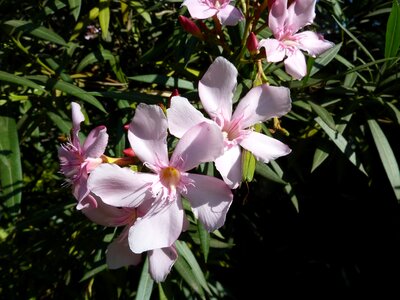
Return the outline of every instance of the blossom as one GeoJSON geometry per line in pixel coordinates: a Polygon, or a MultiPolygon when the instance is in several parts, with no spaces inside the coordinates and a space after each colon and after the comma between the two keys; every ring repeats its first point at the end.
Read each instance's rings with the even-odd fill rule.
{"type": "Polygon", "coordinates": [[[314,58],[333,46],[334,44],[324,39],[322,35],[311,31],[305,31],[296,33],[305,26],[312,24],[315,17],[315,8],[316,0],[295,0],[288,6],[287,0],[275,0],[271,6],[268,22],[270,28],[275,38],[262,39],[259,43],[259,47],[264,47],[266,52],[266,58],[268,62],[278,62],[284,60],[285,69],[287,73],[291,75],[294,79],[301,79],[306,75],[307,71],[306,63],[304,55],[301,50],[305,51],[314,58]]]}
{"type": "Polygon", "coordinates": [[[240,10],[229,4],[232,1],[228,0],[185,0],[182,5],[187,7],[191,16],[195,19],[206,19],[210,17],[216,16],[222,25],[234,26],[235,25],[244,18],[242,13],[240,10]]]}
{"type": "Polygon", "coordinates": [[[227,184],[232,188],[237,188],[242,178],[241,147],[248,150],[258,159],[266,163],[281,156],[286,155],[291,151],[288,146],[275,139],[252,130],[252,126],[257,123],[265,121],[273,117],[279,117],[287,113],[291,108],[290,92],[288,88],[270,86],[265,84],[253,87],[241,100],[232,115],[232,104],[233,92],[237,83],[236,78],[238,74],[236,68],[223,57],[218,57],[211,65],[200,81],[198,87],[200,100],[205,110],[213,121],[208,120],[183,97],[172,97],[171,105],[167,112],[170,132],[178,138],[185,135],[191,127],[203,122],[212,122],[218,125],[224,137],[224,153],[215,160],[216,167],[227,184]]]}
{"type": "Polygon", "coordinates": [[[181,201],[181,195],[189,200],[193,212],[209,231],[214,230],[223,225],[228,210],[232,202],[233,196],[228,186],[221,180],[214,177],[186,172],[196,167],[201,163],[211,161],[220,156],[223,150],[222,144],[223,138],[219,129],[216,125],[207,123],[199,123],[182,136],[169,160],[167,144],[167,120],[160,106],[139,104],[129,129],[128,136],[129,141],[137,156],[152,173],[134,172],[130,169],[108,164],[101,165],[91,174],[88,183],[89,189],[103,200],[106,204],[117,207],[136,207],[145,213],[138,216],[136,221],[130,226],[128,238],[130,249],[135,253],[141,253],[145,251],[170,247],[178,238],[181,232],[186,229],[187,223],[181,201]]]}
{"type": "Polygon", "coordinates": [[[78,201],[77,209],[81,209],[90,205],[97,206],[96,200],[88,193],[90,193],[87,187],[88,174],[101,164],[102,160],[101,156],[103,155],[108,142],[108,136],[105,126],[99,126],[92,130],[87,137],[84,143],[82,145],[79,139],[80,124],[84,119],[80,105],[74,102],[71,103],[72,111],[72,127],[69,141],[61,146],[58,151],[58,156],[60,161],[61,171],[65,176],[67,180],[72,186],[74,196],[78,201]]]}

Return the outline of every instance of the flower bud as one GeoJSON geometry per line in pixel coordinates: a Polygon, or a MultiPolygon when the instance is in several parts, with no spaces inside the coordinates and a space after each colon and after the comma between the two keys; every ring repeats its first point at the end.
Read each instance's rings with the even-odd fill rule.
{"type": "Polygon", "coordinates": [[[199,28],[193,21],[188,18],[184,16],[181,15],[177,17],[181,25],[185,31],[191,34],[195,37],[200,39],[204,39],[203,34],[199,28]]]}
{"type": "Polygon", "coordinates": [[[256,35],[252,32],[251,32],[248,37],[246,46],[249,51],[251,55],[256,55],[258,52],[258,41],[256,35]]]}
{"type": "Polygon", "coordinates": [[[124,149],[123,152],[126,156],[131,157],[135,157],[135,154],[132,148],[126,148],[128,149],[124,149]]]}

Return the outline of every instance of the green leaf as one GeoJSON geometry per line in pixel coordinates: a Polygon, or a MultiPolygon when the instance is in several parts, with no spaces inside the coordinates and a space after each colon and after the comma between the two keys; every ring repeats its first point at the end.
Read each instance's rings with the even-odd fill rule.
{"type": "Polygon", "coordinates": [[[309,76],[312,76],[318,72],[331,61],[332,61],[340,50],[343,43],[339,43],[326,51],[315,59],[309,74],[309,76]]]}
{"type": "Polygon", "coordinates": [[[83,58],[77,67],[76,72],[80,72],[85,68],[90,65],[97,62],[110,61],[111,64],[115,64],[115,58],[113,54],[108,50],[101,50],[94,52],[90,53],[83,58]]]}
{"type": "Polygon", "coordinates": [[[69,8],[70,8],[70,12],[76,21],[78,20],[81,8],[81,0],[68,0],[69,8]]]}
{"type": "Polygon", "coordinates": [[[21,160],[18,134],[15,120],[12,118],[4,116],[0,116],[0,182],[1,186],[0,203],[9,209],[11,216],[19,214],[22,192],[22,188],[23,184],[22,175],[21,160]]]}
{"type": "Polygon", "coordinates": [[[3,81],[12,83],[20,85],[29,87],[34,89],[38,89],[39,90],[44,91],[44,88],[28,79],[21,77],[17,76],[13,74],[2,71],[0,71],[0,81],[3,81]]]}
{"type": "Polygon", "coordinates": [[[257,161],[256,164],[255,172],[265,178],[275,182],[278,183],[286,185],[288,183],[287,182],[283,180],[280,176],[278,176],[276,172],[272,170],[269,166],[264,163],[257,161]]]}
{"type": "Polygon", "coordinates": [[[332,116],[325,108],[312,102],[313,101],[308,101],[311,107],[314,111],[331,129],[336,130],[336,125],[332,116]]]}
{"type": "Polygon", "coordinates": [[[400,113],[399,109],[397,109],[395,105],[389,102],[386,102],[386,103],[390,108],[392,110],[398,125],[400,125],[400,113]]]}
{"type": "Polygon", "coordinates": [[[47,81],[47,83],[51,89],[57,89],[87,102],[100,110],[105,113],[106,113],[106,111],[102,104],[94,97],[82,89],[72,84],[62,81],[58,81],[51,78],[47,81]]]}
{"type": "Polygon", "coordinates": [[[31,22],[20,20],[10,20],[3,23],[4,24],[15,28],[15,29],[39,38],[45,40],[64,46],[68,46],[65,40],[60,36],[53,31],[45,27],[31,23],[31,22]]]}
{"type": "Polygon", "coordinates": [[[329,155],[330,154],[322,149],[318,148],[317,148],[314,154],[313,159],[311,171],[312,172],[318,168],[322,163],[329,155]]]}
{"type": "Polygon", "coordinates": [[[102,32],[102,36],[103,40],[107,40],[107,38],[109,34],[108,32],[110,20],[110,1],[108,0],[99,0],[99,19],[100,27],[102,32]]]}
{"type": "Polygon", "coordinates": [[[362,164],[358,159],[355,152],[352,148],[352,145],[345,139],[341,133],[333,129],[324,122],[320,117],[316,117],[315,120],[327,134],[329,137],[335,144],[344,155],[348,158],[350,162],[356,166],[361,172],[368,176],[362,164]]]}
{"type": "Polygon", "coordinates": [[[243,181],[247,182],[251,182],[253,179],[256,166],[256,160],[254,156],[251,152],[244,149],[242,153],[242,175],[243,181]]]}
{"type": "Polygon", "coordinates": [[[154,83],[166,86],[182,89],[190,90],[194,90],[194,86],[192,82],[182,79],[180,79],[172,77],[168,77],[163,75],[153,74],[149,74],[145,75],[141,75],[129,77],[127,78],[136,81],[148,83],[154,83]]]}
{"type": "Polygon", "coordinates": [[[400,44],[400,6],[397,0],[393,0],[393,4],[392,7],[391,12],[388,19],[386,31],[385,50],[385,58],[394,57],[397,55],[400,44]]]}
{"type": "Polygon", "coordinates": [[[57,114],[53,112],[47,112],[47,114],[49,117],[53,122],[60,130],[63,133],[68,134],[70,131],[72,127],[72,123],[69,121],[64,120],[62,117],[57,114]]]}
{"type": "Polygon", "coordinates": [[[147,23],[151,24],[152,22],[150,14],[148,13],[146,9],[140,2],[136,1],[131,1],[129,2],[132,8],[133,7],[137,12],[147,23]]]}
{"type": "Polygon", "coordinates": [[[178,240],[175,244],[178,252],[181,257],[183,257],[188,264],[196,280],[201,286],[202,288],[208,292],[208,294],[211,294],[204,275],[195,257],[190,249],[187,245],[186,242],[183,242],[178,240]]]}
{"type": "Polygon", "coordinates": [[[209,252],[210,244],[210,236],[209,232],[205,229],[204,225],[199,221],[201,220],[197,220],[197,228],[199,236],[200,241],[200,245],[202,250],[205,262],[207,262],[209,252]]]}
{"type": "Polygon", "coordinates": [[[81,278],[79,282],[82,282],[86,280],[107,269],[107,264],[102,264],[85,273],[85,275],[81,278]]]}
{"type": "Polygon", "coordinates": [[[135,300],[149,300],[151,296],[153,288],[154,281],[151,277],[149,273],[149,260],[147,256],[143,266],[137,290],[137,294],[135,300]]]}
{"type": "Polygon", "coordinates": [[[201,298],[205,299],[205,295],[203,290],[202,287],[198,281],[191,268],[184,258],[182,256],[178,256],[178,258],[175,263],[174,267],[179,274],[180,274],[183,279],[196,293],[200,295],[201,298]]]}
{"type": "Polygon", "coordinates": [[[400,175],[399,166],[396,160],[395,156],[385,135],[379,125],[375,120],[371,119],[367,121],[370,129],[381,160],[394,192],[397,199],[400,203],[400,175]]]}

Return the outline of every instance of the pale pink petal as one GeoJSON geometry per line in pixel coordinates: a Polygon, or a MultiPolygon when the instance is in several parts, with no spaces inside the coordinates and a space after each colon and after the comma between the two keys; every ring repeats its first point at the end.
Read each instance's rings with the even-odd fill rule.
{"type": "Polygon", "coordinates": [[[233,26],[237,24],[240,21],[244,19],[244,17],[241,11],[237,8],[231,5],[226,5],[226,6],[222,8],[218,11],[217,16],[222,26],[233,26]]]}
{"type": "Polygon", "coordinates": [[[278,38],[284,27],[287,16],[287,0],[276,0],[272,5],[272,6],[269,13],[268,22],[269,27],[273,33],[276,38],[278,38]]]}
{"type": "MultiPolygon", "coordinates": [[[[131,250],[136,253],[141,253],[145,251],[161,248],[169,247],[177,240],[182,230],[185,216],[180,197],[179,197],[167,207],[161,211],[153,215],[145,216],[142,218],[138,218],[129,231],[129,242],[131,250]]],[[[162,201],[160,198],[153,201],[162,201]]]]}
{"type": "Polygon", "coordinates": [[[319,34],[311,31],[306,31],[299,33],[294,35],[294,36],[299,44],[299,48],[302,50],[307,51],[310,56],[316,57],[335,45],[332,42],[325,40],[322,35],[319,34]]]}
{"type": "Polygon", "coordinates": [[[263,122],[273,117],[279,117],[284,115],[290,111],[291,105],[290,90],[285,87],[276,87],[263,84],[264,85],[257,86],[251,89],[239,103],[232,117],[232,120],[240,119],[240,125],[242,129],[248,128],[248,127],[260,122],[263,122]]]}
{"type": "Polygon", "coordinates": [[[107,130],[105,126],[98,126],[90,132],[85,141],[83,147],[83,152],[85,157],[88,157],[97,158],[104,154],[106,148],[108,143],[108,137],[107,130]]]}
{"type": "Polygon", "coordinates": [[[279,157],[289,154],[291,150],[287,145],[283,143],[278,140],[263,134],[256,132],[251,132],[240,144],[241,146],[251,152],[256,158],[256,159],[266,163],[279,157]]]}
{"type": "Polygon", "coordinates": [[[176,137],[181,138],[189,129],[198,124],[207,120],[202,113],[193,107],[185,97],[176,96],[171,98],[171,103],[170,108],[167,109],[168,124],[170,133],[176,137]]]}
{"type": "Polygon", "coordinates": [[[95,223],[104,226],[111,227],[115,227],[123,225],[126,225],[126,220],[129,219],[129,211],[125,209],[123,209],[108,205],[102,202],[99,197],[97,200],[97,207],[95,208],[91,206],[83,208],[81,211],[86,217],[95,223]]]}
{"type": "Polygon", "coordinates": [[[151,276],[156,282],[160,282],[164,281],[167,275],[169,274],[172,267],[178,257],[178,255],[174,245],[170,246],[172,247],[168,247],[159,249],[150,250],[148,254],[149,260],[149,271],[151,276]]]}
{"type": "Polygon", "coordinates": [[[224,224],[227,212],[233,200],[233,195],[229,187],[221,180],[215,177],[196,174],[188,174],[188,177],[193,180],[193,184],[187,186],[187,198],[190,202],[193,213],[201,222],[208,231],[213,231],[219,228],[224,224]]]}
{"type": "Polygon", "coordinates": [[[80,172],[79,179],[75,181],[74,182],[72,187],[73,191],[72,192],[74,196],[78,201],[78,205],[87,195],[88,197],[89,192],[90,192],[87,186],[88,176],[87,172],[80,172]]]}
{"type": "Polygon", "coordinates": [[[136,254],[131,251],[128,244],[128,240],[126,238],[121,240],[117,238],[108,246],[106,254],[106,262],[109,269],[117,269],[126,266],[139,264],[141,260],[141,254],[136,254]]]}
{"type": "Polygon", "coordinates": [[[292,54],[285,59],[284,63],[285,67],[285,71],[295,79],[301,80],[307,73],[307,68],[305,58],[303,53],[299,50],[295,50],[292,54]]]}
{"type": "Polygon", "coordinates": [[[283,44],[279,41],[275,39],[267,38],[269,39],[264,39],[260,40],[259,45],[259,50],[262,46],[263,47],[265,48],[266,56],[266,60],[269,62],[279,62],[283,60],[286,54],[286,50],[283,44]]]}
{"type": "Polygon", "coordinates": [[[78,103],[74,102],[71,103],[72,115],[72,120],[73,130],[74,134],[78,134],[77,133],[80,129],[80,123],[84,121],[84,116],[82,112],[81,111],[81,107],[78,103]]]}
{"type": "Polygon", "coordinates": [[[292,2],[288,9],[286,27],[292,34],[296,33],[300,29],[304,27],[304,26],[312,24],[315,17],[315,8],[316,0],[298,0],[292,2]]]}
{"type": "Polygon", "coordinates": [[[143,162],[147,162],[153,165],[158,165],[161,163],[168,164],[167,140],[166,142],[167,134],[167,129],[168,125],[166,117],[160,107],[155,105],[147,105],[142,103],[137,106],[134,118],[130,124],[128,134],[128,138],[132,148],[139,159],[143,162]]]}
{"type": "Polygon", "coordinates": [[[207,5],[205,1],[195,0],[185,0],[182,5],[187,7],[192,18],[197,19],[206,19],[213,16],[218,12],[216,8],[209,6],[211,5],[207,5]]]}
{"type": "Polygon", "coordinates": [[[222,57],[217,57],[213,63],[210,66],[200,81],[198,85],[199,96],[204,108],[213,120],[219,119],[230,120],[232,112],[232,105],[233,93],[237,83],[236,79],[238,74],[236,69],[232,63],[222,57]]]}
{"type": "Polygon", "coordinates": [[[84,197],[81,201],[79,201],[76,208],[78,209],[76,210],[91,209],[95,209],[98,207],[98,203],[97,199],[99,199],[98,196],[96,200],[96,196],[90,193],[88,195],[84,197]]]}
{"type": "Polygon", "coordinates": [[[242,171],[241,152],[240,147],[237,145],[224,152],[224,154],[219,157],[215,160],[215,165],[217,169],[221,175],[225,183],[233,189],[236,189],[239,185],[242,179],[242,171]]]}
{"type": "Polygon", "coordinates": [[[149,188],[154,181],[159,180],[156,174],[137,173],[134,172],[128,168],[122,168],[113,164],[102,164],[91,173],[88,180],[88,186],[91,191],[103,200],[106,204],[118,207],[137,207],[147,198],[151,196],[149,193],[149,188]]]}
{"type": "Polygon", "coordinates": [[[215,124],[206,122],[202,122],[188,130],[179,141],[171,157],[171,165],[181,171],[187,171],[198,166],[201,163],[213,161],[223,153],[224,139],[220,128],[215,124]]]}

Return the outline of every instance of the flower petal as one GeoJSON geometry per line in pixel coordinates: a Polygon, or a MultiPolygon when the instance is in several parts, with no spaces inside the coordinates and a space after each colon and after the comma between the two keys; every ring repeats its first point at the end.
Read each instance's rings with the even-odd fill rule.
{"type": "Polygon", "coordinates": [[[202,113],[193,107],[185,97],[176,96],[171,98],[171,103],[170,108],[167,109],[168,125],[170,133],[176,137],[181,138],[189,129],[198,124],[207,120],[202,113]]]}
{"type": "Polygon", "coordinates": [[[230,120],[232,112],[232,106],[233,92],[237,83],[236,79],[238,74],[236,69],[232,63],[222,57],[217,57],[213,63],[210,66],[202,78],[199,82],[198,87],[199,95],[202,103],[205,109],[212,119],[214,120],[222,118],[225,120],[230,120]]]}
{"type": "MultiPolygon", "coordinates": [[[[145,251],[161,248],[170,247],[177,239],[182,231],[185,214],[184,213],[180,197],[179,197],[166,208],[159,212],[153,215],[145,216],[142,218],[138,218],[129,231],[129,244],[132,251],[136,253],[141,253],[145,251]]],[[[160,198],[153,201],[162,201],[160,198]]]]}
{"type": "Polygon", "coordinates": [[[88,174],[83,170],[85,169],[81,169],[79,176],[79,179],[73,182],[72,188],[72,192],[75,198],[77,199],[78,203],[78,208],[84,198],[88,196],[90,191],[89,190],[87,184],[88,178],[88,174]]]}
{"type": "Polygon", "coordinates": [[[289,29],[292,34],[296,33],[300,29],[307,25],[312,24],[315,17],[315,8],[316,0],[304,0],[300,1],[293,1],[291,5],[288,8],[286,27],[289,29]]]}
{"type": "Polygon", "coordinates": [[[117,269],[125,266],[132,265],[136,265],[140,263],[141,259],[141,254],[136,254],[131,251],[128,244],[128,240],[126,238],[121,240],[117,237],[108,247],[106,253],[106,262],[109,269],[117,269]]]}
{"type": "Polygon", "coordinates": [[[167,140],[166,142],[167,134],[167,129],[168,125],[166,117],[160,107],[155,105],[148,105],[141,103],[136,109],[135,115],[129,127],[128,136],[131,146],[139,159],[143,162],[147,162],[153,165],[158,165],[161,163],[168,164],[167,140]]]}
{"type": "Polygon", "coordinates": [[[259,45],[259,50],[262,46],[263,47],[265,48],[266,56],[266,60],[269,62],[279,62],[283,60],[286,54],[286,50],[284,46],[281,43],[281,42],[276,39],[267,38],[269,39],[264,39],[260,40],[259,45]]]}
{"type": "Polygon", "coordinates": [[[215,165],[217,169],[221,175],[225,183],[232,189],[236,189],[239,185],[242,179],[242,171],[241,152],[240,147],[237,145],[224,152],[224,154],[219,157],[215,160],[215,165]]]}
{"type": "Polygon", "coordinates": [[[113,164],[102,164],[95,169],[89,176],[88,184],[89,190],[101,198],[104,203],[118,207],[137,207],[147,198],[151,196],[148,193],[150,185],[157,180],[157,175],[153,174],[135,173],[128,168],[122,168],[113,164]]]}
{"type": "Polygon", "coordinates": [[[72,116],[72,127],[73,125],[72,132],[73,132],[72,135],[77,138],[78,138],[78,133],[80,129],[80,123],[84,121],[84,119],[85,119],[83,114],[81,111],[81,107],[78,103],[74,102],[71,102],[72,116]]]}
{"type": "Polygon", "coordinates": [[[85,157],[97,158],[104,154],[106,148],[108,143],[108,139],[109,137],[107,133],[107,130],[105,126],[98,126],[90,132],[85,141],[83,147],[83,152],[85,157]]]}
{"type": "Polygon", "coordinates": [[[218,11],[217,16],[222,26],[233,26],[237,24],[240,21],[244,19],[244,17],[241,11],[237,8],[231,5],[226,5],[226,6],[222,8],[218,11]]]}
{"type": "Polygon", "coordinates": [[[233,200],[233,194],[227,185],[221,180],[217,178],[209,176],[196,174],[188,174],[188,177],[193,180],[193,185],[187,186],[187,198],[190,203],[194,214],[202,223],[208,231],[213,231],[219,228],[224,224],[227,212],[233,200]]]}
{"type": "Polygon", "coordinates": [[[182,5],[187,7],[192,18],[197,19],[206,19],[213,16],[217,13],[217,10],[209,5],[202,1],[196,0],[185,0],[182,5]]]}
{"type": "Polygon", "coordinates": [[[119,208],[105,204],[100,198],[97,199],[97,208],[91,206],[83,208],[81,211],[86,217],[95,223],[104,226],[111,227],[115,227],[127,224],[126,223],[125,220],[130,217],[126,214],[133,214],[127,210],[119,208]]]}
{"type": "Polygon", "coordinates": [[[303,53],[299,50],[295,50],[292,54],[287,57],[284,62],[285,67],[285,71],[295,79],[301,80],[307,74],[307,70],[305,58],[303,53]]]}
{"type": "Polygon", "coordinates": [[[294,36],[299,44],[299,48],[303,50],[308,52],[308,54],[314,57],[315,57],[321,54],[330,48],[334,46],[334,43],[331,42],[324,39],[323,36],[317,33],[310,31],[306,31],[299,33],[294,35],[294,36]]]}
{"type": "Polygon", "coordinates": [[[257,123],[265,121],[273,117],[279,117],[284,115],[290,111],[291,105],[290,90],[285,87],[276,87],[263,84],[264,85],[257,86],[251,89],[239,103],[232,117],[233,120],[240,119],[240,125],[242,129],[244,129],[257,123]]]}
{"type": "Polygon", "coordinates": [[[166,276],[169,274],[172,267],[178,257],[178,255],[174,245],[170,246],[172,247],[168,247],[159,249],[150,250],[148,254],[149,256],[149,271],[151,276],[156,282],[160,282],[165,280],[166,276]]]}
{"type": "Polygon", "coordinates": [[[266,163],[279,157],[289,154],[291,150],[287,145],[283,143],[278,140],[257,132],[251,132],[240,144],[242,147],[250,151],[256,158],[256,159],[266,163]]]}
{"type": "Polygon", "coordinates": [[[283,31],[285,23],[287,16],[287,0],[278,0],[273,3],[269,13],[268,22],[269,27],[273,33],[277,39],[281,31],[283,31]]]}
{"type": "Polygon", "coordinates": [[[193,127],[185,133],[179,141],[171,157],[171,165],[181,171],[187,171],[198,166],[200,163],[213,161],[223,153],[224,141],[222,133],[219,127],[213,123],[203,122],[193,127]]]}

